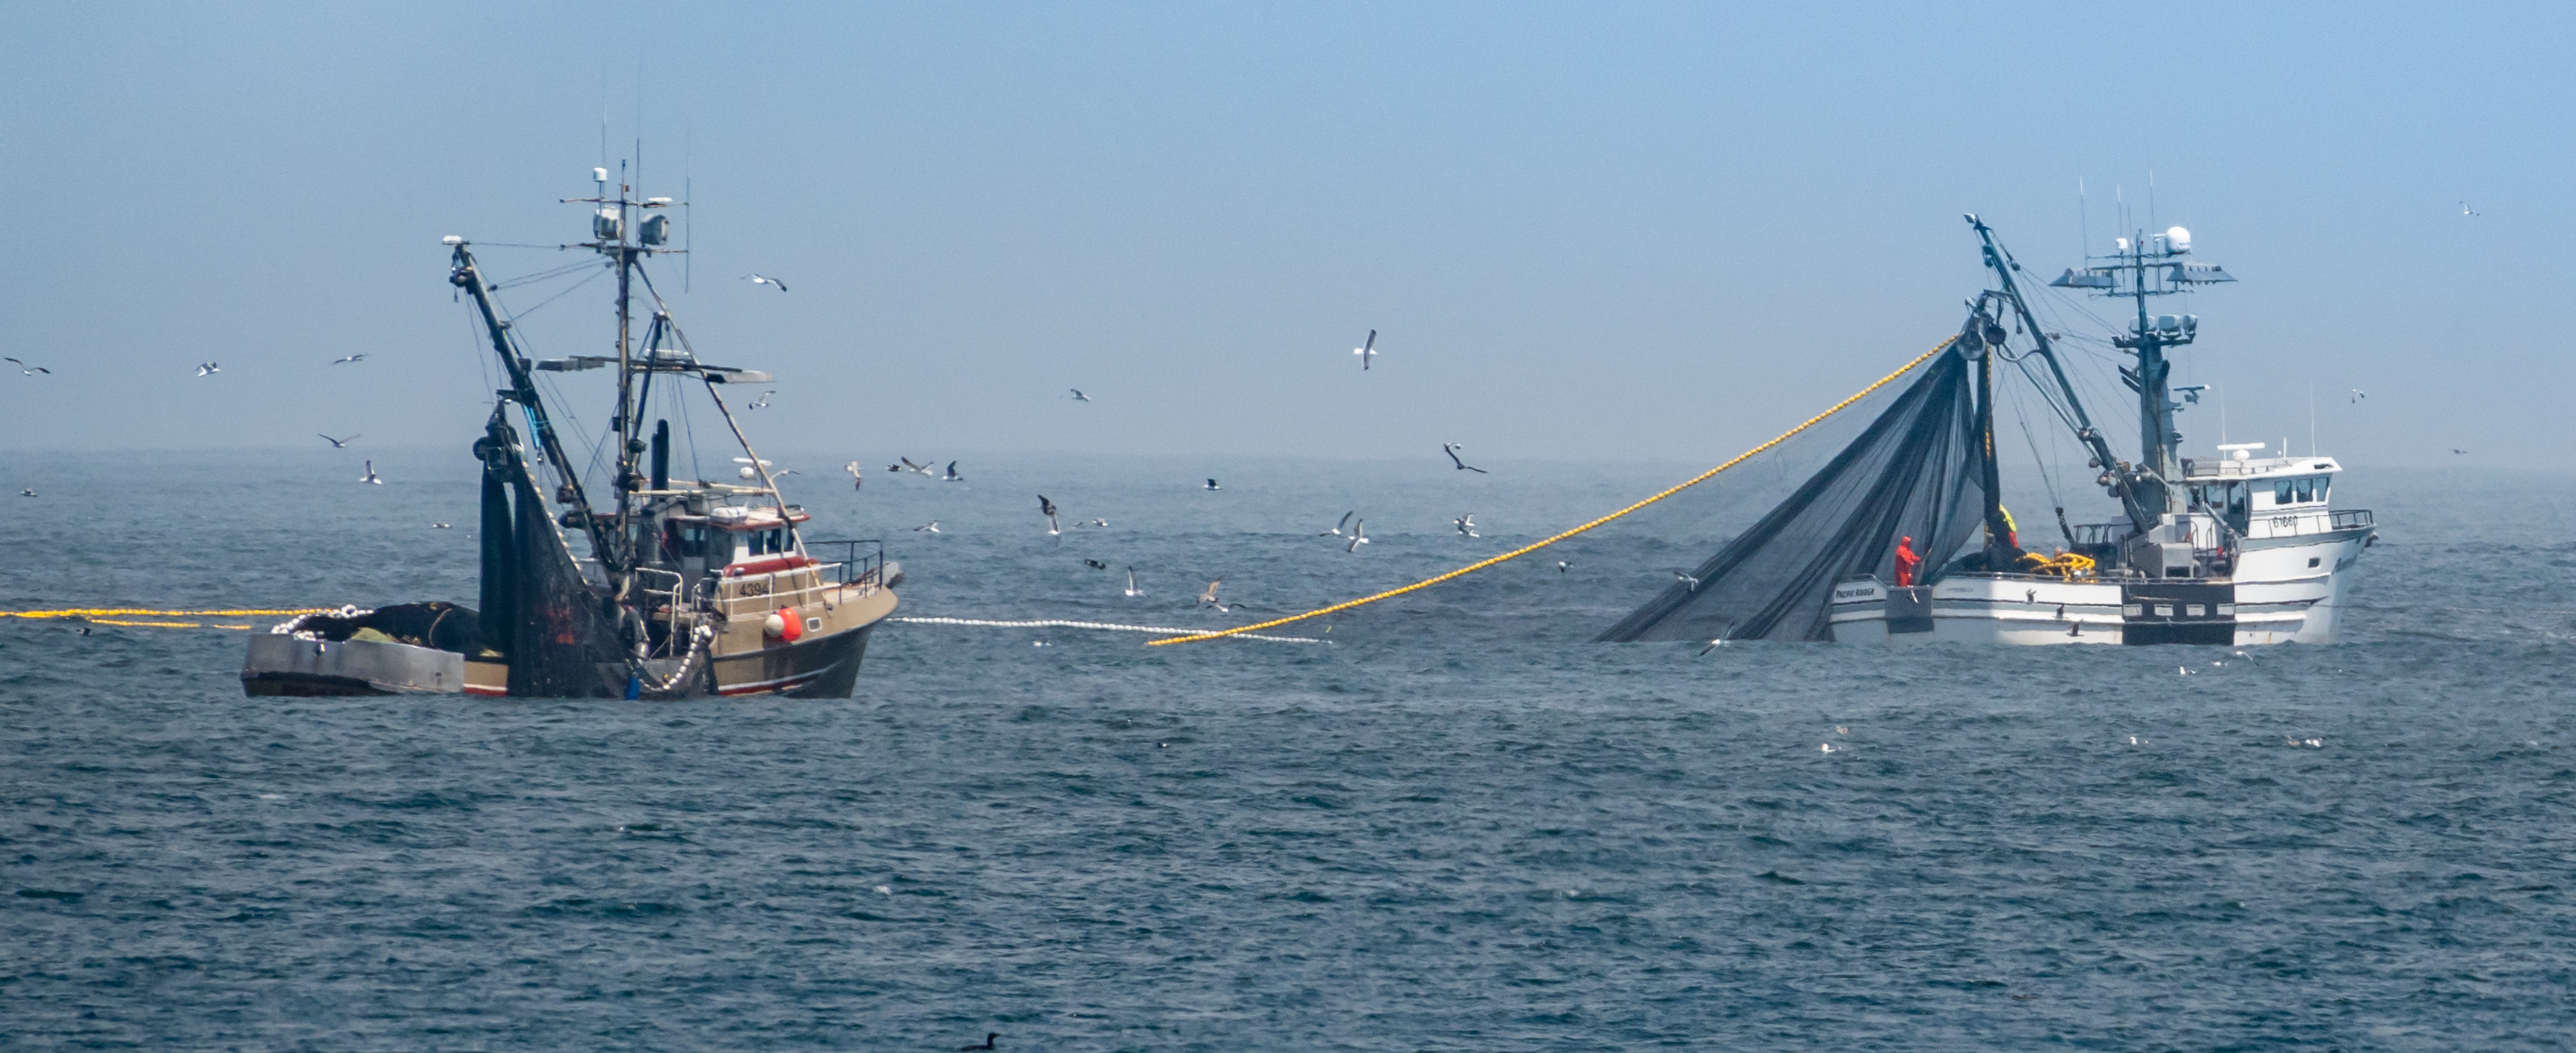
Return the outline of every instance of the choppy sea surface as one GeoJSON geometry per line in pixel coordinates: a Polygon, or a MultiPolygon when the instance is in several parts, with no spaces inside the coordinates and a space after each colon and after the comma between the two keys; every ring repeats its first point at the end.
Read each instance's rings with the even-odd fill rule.
{"type": "MultiPolygon", "coordinates": [[[[2555,476],[2353,470],[2335,501],[2378,510],[2383,541],[2360,562],[2343,644],[2271,648],[1866,649],[1828,645],[1599,645],[1587,639],[1701,556],[1747,501],[1694,495],[1529,560],[1363,611],[1279,631],[1330,642],[1146,648],[1137,634],[893,624],[876,634],[855,699],[651,703],[440,698],[247,699],[237,684],[245,631],[0,619],[0,1048],[951,1050],[997,1031],[999,1050],[2248,1049],[2563,1049],[2576,1042],[2576,736],[2566,683],[2576,666],[2576,500],[2555,476]]],[[[1433,464],[967,458],[965,484],[871,470],[862,491],[822,455],[780,458],[820,537],[881,537],[908,572],[901,615],[1221,626],[1398,585],[1616,508],[1693,468],[1498,464],[1483,478],[1433,464]],[[1365,518],[1369,547],[1316,536],[1348,509],[1365,518]],[[1250,609],[1220,614],[1192,602],[1211,578],[1250,609]],[[1068,533],[1047,538],[1035,494],[1058,503],[1068,533]],[[1121,596],[1130,565],[1150,595],[1121,596]]],[[[0,609],[261,607],[473,598],[473,465],[459,450],[374,452],[385,486],[356,484],[356,451],[155,457],[14,454],[0,543],[11,554],[0,609]]]]}

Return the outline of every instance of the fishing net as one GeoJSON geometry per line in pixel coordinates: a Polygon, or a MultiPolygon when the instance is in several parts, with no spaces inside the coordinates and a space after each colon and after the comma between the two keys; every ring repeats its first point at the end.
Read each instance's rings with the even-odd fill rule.
{"type": "Polygon", "coordinates": [[[508,694],[523,697],[610,697],[615,687],[601,672],[603,664],[623,668],[610,598],[584,580],[533,481],[513,435],[496,413],[490,432],[475,448],[486,464],[483,497],[483,645],[508,658],[508,694]]]}
{"type": "Polygon", "coordinates": [[[1891,581],[1898,539],[1910,536],[1927,572],[1961,548],[1984,517],[1972,362],[1956,350],[1935,356],[1923,373],[1853,439],[1771,511],[1704,561],[1651,600],[1601,634],[1603,641],[1746,639],[1817,641],[1830,639],[1828,607],[1834,582],[1866,573],[1891,581]]]}

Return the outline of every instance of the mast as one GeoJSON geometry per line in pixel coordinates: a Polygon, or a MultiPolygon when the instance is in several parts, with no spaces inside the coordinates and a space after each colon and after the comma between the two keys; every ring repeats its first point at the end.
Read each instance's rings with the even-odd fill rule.
{"type": "Polygon", "coordinates": [[[2136,308],[2132,331],[2113,338],[2113,344],[2136,355],[2136,367],[2121,369],[2122,378],[2138,395],[2141,456],[2130,486],[2136,494],[2131,517],[2148,510],[2159,517],[2188,511],[2178,483],[2181,477],[2179,448],[2182,436],[2175,426],[2176,405],[2168,384],[2171,364],[2164,351],[2194,342],[2198,318],[2191,314],[2149,314],[2147,298],[2193,291],[2192,286],[2236,281],[2219,265],[2183,261],[2191,248],[2189,231],[2179,225],[2157,234],[2136,231],[2133,238],[2118,238],[2117,251],[2105,264],[2095,264],[2091,256],[2082,270],[2070,269],[2049,285],[2131,298],[2136,308]]]}
{"type": "Polygon", "coordinates": [[[570,494],[570,503],[583,512],[582,523],[597,553],[605,560],[614,549],[614,542],[595,517],[588,514],[589,502],[533,382],[528,360],[516,352],[509,335],[510,323],[501,319],[477,264],[464,239],[451,236],[452,256],[451,283],[473,296],[490,342],[513,386],[503,395],[525,408],[539,448],[547,462],[555,467],[562,489],[570,494]]]}

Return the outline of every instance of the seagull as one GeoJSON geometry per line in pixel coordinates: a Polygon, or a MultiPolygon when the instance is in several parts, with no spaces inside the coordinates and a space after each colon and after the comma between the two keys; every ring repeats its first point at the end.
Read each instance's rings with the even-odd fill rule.
{"type": "Polygon", "coordinates": [[[1472,513],[1468,513],[1452,521],[1458,532],[1465,537],[1476,538],[1481,536],[1474,529],[1472,513]]]}
{"type": "Polygon", "coordinates": [[[1347,511],[1337,525],[1325,532],[1320,533],[1316,536],[1343,536],[1343,528],[1349,525],[1356,511],[1347,511]]]}
{"type": "Polygon", "coordinates": [[[38,366],[32,366],[14,357],[5,357],[0,359],[18,365],[22,371],[22,375],[30,376],[38,374],[50,374],[50,369],[38,366]]]}
{"type": "Polygon", "coordinates": [[[2350,395],[2349,402],[2355,404],[2366,398],[2366,393],[2359,389],[2349,389],[2350,395]]]}
{"type": "Polygon", "coordinates": [[[1726,630],[1731,627],[1731,624],[1721,625],[1719,633],[1715,638],[1711,639],[1703,649],[1695,657],[1702,656],[1725,645],[1727,641],[1725,634],[1726,630]]]}
{"type": "Polygon", "coordinates": [[[965,481],[965,477],[958,473],[956,467],[957,461],[952,460],[946,467],[945,474],[941,477],[942,481],[949,482],[965,481]]]}
{"type": "Polygon", "coordinates": [[[852,475],[854,479],[854,490],[863,488],[864,479],[863,472],[858,462],[854,460],[845,464],[845,471],[852,475]]]}
{"type": "Polygon", "coordinates": [[[1108,565],[1104,562],[1094,559],[1085,558],[1082,562],[1087,566],[1093,569],[1108,569],[1108,565]]]}
{"type": "Polygon", "coordinates": [[[768,408],[770,396],[776,393],[773,389],[762,392],[758,397],[747,405],[746,409],[755,410],[768,408]]]}
{"type": "Polygon", "coordinates": [[[1685,584],[1688,591],[1695,593],[1697,585],[1701,582],[1699,578],[1675,569],[1672,573],[1676,580],[1685,584]]]}
{"type": "Polygon", "coordinates": [[[19,496],[27,498],[35,498],[39,496],[35,490],[31,488],[26,488],[19,491],[19,496]]]}
{"type": "Polygon", "coordinates": [[[934,519],[923,525],[911,529],[915,532],[928,532],[936,534],[941,532],[939,528],[939,520],[934,519]]]}
{"type": "Polygon", "coordinates": [[[1566,561],[1561,560],[1556,562],[1556,568],[1561,574],[1566,572],[1571,565],[1566,561]]]}
{"type": "Polygon", "coordinates": [[[1214,478],[1207,478],[1202,488],[1209,491],[1216,491],[1221,489],[1218,480],[1214,478]]]}
{"type": "Polygon", "coordinates": [[[2464,216],[2479,216],[2481,213],[2473,209],[2463,200],[2459,202],[2464,216]]]}
{"type": "Polygon", "coordinates": [[[1100,518],[1095,518],[1091,520],[1077,524],[1077,526],[1085,526],[1101,528],[1105,528],[1110,525],[1107,520],[1100,518]]]}
{"type": "Polygon", "coordinates": [[[1057,521],[1057,506],[1041,493],[1038,497],[1042,514],[1047,518],[1049,525],[1048,535],[1053,536],[1058,536],[1062,533],[1057,521]]]}
{"type": "Polygon", "coordinates": [[[1346,553],[1355,553],[1358,547],[1369,543],[1369,539],[1364,534],[1364,520],[1358,520],[1353,526],[1350,540],[1346,547],[1346,553]]]}
{"type": "Polygon", "coordinates": [[[1222,577],[1211,581],[1198,597],[1198,604],[1218,607],[1221,612],[1224,608],[1218,599],[1218,590],[1222,582],[1222,577]]]}
{"type": "Polygon", "coordinates": [[[201,363],[197,368],[197,376],[202,378],[220,372],[219,364],[215,362],[201,363]]]}
{"type": "Polygon", "coordinates": [[[1368,369],[1374,354],[1373,347],[1376,331],[1372,329],[1369,333],[1366,341],[1362,347],[1354,349],[1353,353],[1362,357],[1364,372],[1368,369]]]}
{"type": "Polygon", "coordinates": [[[355,434],[345,439],[340,439],[317,433],[321,437],[332,444],[335,449],[345,448],[347,443],[353,441],[361,435],[355,434]]]}
{"type": "Polygon", "coordinates": [[[1072,401],[1088,402],[1092,401],[1086,394],[1079,389],[1070,389],[1072,401]]]}
{"type": "MultiPolygon", "coordinates": [[[[915,464],[906,457],[899,457],[903,470],[909,471],[927,476],[933,474],[932,466],[925,464],[915,464]]],[[[888,470],[894,470],[892,466],[888,470]]]]}
{"type": "Polygon", "coordinates": [[[2456,455],[2463,455],[2467,453],[2464,449],[2452,448],[2451,452],[2456,455]]]}
{"type": "Polygon", "coordinates": [[[334,360],[331,364],[334,365],[352,363],[362,361],[367,357],[367,353],[357,353],[334,360]]]}
{"type": "Polygon", "coordinates": [[[989,1033],[986,1039],[982,1044],[969,1045],[960,1047],[960,1053],[967,1053],[967,1051],[992,1050],[996,1049],[995,1041],[998,1037],[998,1033],[989,1033]]]}
{"type": "Polygon", "coordinates": [[[1449,443],[1443,443],[1443,450],[1452,460],[1457,470],[1472,471],[1481,474],[1489,474],[1483,469],[1465,465],[1456,452],[1463,448],[1463,444],[1449,443]]]}
{"type": "Polygon", "coordinates": [[[1123,595],[1130,598],[1142,597],[1146,593],[1138,586],[1133,566],[1127,568],[1128,583],[1123,595]]]}
{"type": "Polygon", "coordinates": [[[763,284],[774,286],[778,291],[783,292],[787,291],[787,286],[779,280],[756,274],[744,275],[744,279],[750,281],[756,285],[763,284]]]}
{"type": "Polygon", "coordinates": [[[365,461],[365,475],[358,481],[368,484],[382,485],[382,481],[372,468],[372,459],[365,461]]]}
{"type": "Polygon", "coordinates": [[[431,525],[433,529],[451,529],[451,524],[443,522],[433,522],[431,525]]]}

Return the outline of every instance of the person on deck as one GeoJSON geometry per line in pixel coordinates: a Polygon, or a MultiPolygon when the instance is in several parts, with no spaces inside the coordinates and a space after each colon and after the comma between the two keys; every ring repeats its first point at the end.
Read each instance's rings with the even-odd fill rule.
{"type": "Polygon", "coordinates": [[[1894,576],[1897,587],[1911,587],[1915,584],[1916,571],[1922,559],[1912,549],[1910,536],[1904,536],[1895,550],[1894,576]]]}

